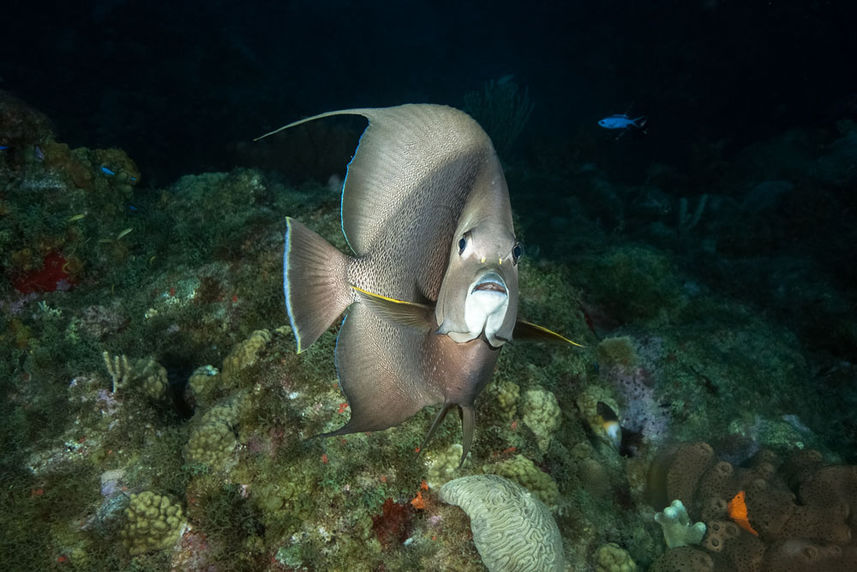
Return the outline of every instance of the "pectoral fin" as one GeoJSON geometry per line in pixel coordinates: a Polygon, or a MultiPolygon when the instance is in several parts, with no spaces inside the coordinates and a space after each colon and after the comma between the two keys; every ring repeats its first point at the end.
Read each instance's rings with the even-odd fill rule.
{"type": "Polygon", "coordinates": [[[570,344],[579,347],[586,347],[573,341],[549,329],[521,319],[517,319],[513,333],[513,340],[545,341],[552,342],[560,342],[570,344]]]}
{"type": "Polygon", "coordinates": [[[358,299],[369,306],[377,316],[399,325],[415,328],[426,331],[432,327],[433,308],[426,305],[399,300],[373,293],[353,285],[351,287],[358,295],[358,299]]]}

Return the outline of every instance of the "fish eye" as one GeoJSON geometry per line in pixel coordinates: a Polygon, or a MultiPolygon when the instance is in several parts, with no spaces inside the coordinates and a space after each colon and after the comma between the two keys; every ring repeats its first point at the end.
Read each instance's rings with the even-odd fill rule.
{"type": "Polygon", "coordinates": [[[460,239],[458,243],[459,251],[459,255],[463,254],[464,251],[467,245],[467,241],[466,236],[465,236],[460,239]]]}
{"type": "Polygon", "coordinates": [[[512,251],[513,263],[517,264],[518,261],[523,254],[523,248],[520,243],[516,243],[514,246],[512,251]]]}

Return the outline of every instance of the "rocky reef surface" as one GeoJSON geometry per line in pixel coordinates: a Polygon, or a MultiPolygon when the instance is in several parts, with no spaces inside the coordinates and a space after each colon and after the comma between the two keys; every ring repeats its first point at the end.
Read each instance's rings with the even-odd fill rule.
{"type": "Polygon", "coordinates": [[[149,188],[132,160],[119,150],[71,149],[56,140],[47,118],[4,93],[0,99],[0,235],[0,447],[0,530],[0,568],[35,570],[483,570],[467,514],[442,500],[441,487],[456,478],[495,474],[532,497],[555,519],[568,569],[587,570],[834,569],[854,560],[855,424],[844,412],[856,402],[852,298],[815,274],[806,258],[776,267],[768,260],[741,277],[775,299],[777,312],[763,313],[754,298],[723,288],[726,276],[748,266],[746,235],[729,222],[742,212],[759,242],[776,231],[775,217],[821,217],[823,213],[788,207],[815,182],[825,188],[853,183],[854,128],[844,123],[827,147],[803,148],[794,134],[749,150],[734,177],[762,178],[744,202],[712,194],[674,200],[666,191],[676,176],[661,169],[645,188],[627,189],[582,166],[565,178],[580,183],[578,196],[556,207],[547,226],[531,202],[544,181],[534,174],[509,171],[513,200],[519,201],[521,235],[533,245],[551,243],[521,262],[521,315],[585,344],[585,349],[523,343],[504,348],[494,380],[477,402],[478,429],[472,453],[460,468],[459,427],[449,418],[424,452],[416,452],[435,412],[428,410],[389,431],[323,439],[310,438],[343,425],[349,414],[333,365],[334,329],[298,356],[282,301],[282,241],[286,214],[306,223],[342,249],[337,190],[323,185],[287,186],[274,173],[251,170],[187,175],[166,188],[149,188]],[[693,523],[706,523],[703,540],[669,549],[655,514],[679,499],[693,523]],[[809,165],[791,186],[781,182],[795,163],[752,162],[783,153],[783,147],[809,165]]]}

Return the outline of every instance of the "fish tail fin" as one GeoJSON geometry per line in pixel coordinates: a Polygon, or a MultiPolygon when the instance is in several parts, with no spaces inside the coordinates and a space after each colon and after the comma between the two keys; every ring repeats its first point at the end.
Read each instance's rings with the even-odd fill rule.
{"type": "Polygon", "coordinates": [[[634,119],[633,120],[634,125],[638,128],[640,129],[644,129],[646,125],[647,121],[647,117],[645,116],[641,116],[634,119]]]}
{"type": "Polygon", "coordinates": [[[284,291],[287,309],[292,329],[296,339],[298,353],[309,347],[343,312],[354,298],[347,280],[347,268],[348,258],[319,235],[294,219],[286,217],[287,229],[285,235],[284,264],[284,291]]]}

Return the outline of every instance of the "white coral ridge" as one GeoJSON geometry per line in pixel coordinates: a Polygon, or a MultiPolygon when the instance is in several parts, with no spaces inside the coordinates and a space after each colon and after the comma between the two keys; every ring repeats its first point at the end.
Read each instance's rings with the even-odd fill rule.
{"type": "Polygon", "coordinates": [[[706,531],[706,525],[702,522],[691,524],[689,516],[686,509],[681,501],[677,499],[661,512],[655,514],[654,519],[662,527],[666,545],[670,548],[699,544],[702,540],[706,531]]]}
{"type": "Polygon", "coordinates": [[[489,572],[538,572],[563,571],[565,566],[562,542],[558,527],[548,508],[526,489],[517,484],[496,475],[485,474],[468,476],[452,480],[443,485],[440,490],[440,497],[444,502],[461,507],[469,515],[475,545],[489,572]]]}

